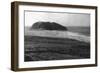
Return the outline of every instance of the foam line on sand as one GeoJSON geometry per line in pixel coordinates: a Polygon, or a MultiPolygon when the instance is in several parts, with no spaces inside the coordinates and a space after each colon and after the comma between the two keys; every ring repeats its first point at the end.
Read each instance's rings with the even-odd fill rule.
{"type": "Polygon", "coordinates": [[[90,37],[82,34],[73,32],[65,31],[56,31],[42,30],[43,31],[39,30],[32,30],[28,31],[25,31],[25,36],[38,36],[45,37],[58,38],[65,38],[74,39],[80,41],[87,42],[85,43],[90,43],[90,37]]]}

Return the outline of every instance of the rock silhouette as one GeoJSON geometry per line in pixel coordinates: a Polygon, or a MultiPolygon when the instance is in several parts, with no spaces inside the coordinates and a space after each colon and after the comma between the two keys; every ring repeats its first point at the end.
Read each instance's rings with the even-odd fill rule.
{"type": "Polygon", "coordinates": [[[37,22],[33,24],[31,28],[31,29],[44,30],[57,30],[62,31],[67,30],[67,28],[55,22],[37,22]]]}

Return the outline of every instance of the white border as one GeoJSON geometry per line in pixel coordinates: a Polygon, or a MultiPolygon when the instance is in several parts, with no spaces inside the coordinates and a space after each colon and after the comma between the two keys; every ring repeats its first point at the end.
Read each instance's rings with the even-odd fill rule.
{"type": "Polygon", "coordinates": [[[95,64],[95,10],[93,9],[86,9],[72,8],[62,8],[58,7],[60,8],[54,7],[48,7],[34,6],[29,6],[19,5],[19,13],[18,11],[19,15],[19,56],[18,54],[19,60],[18,58],[19,62],[18,60],[19,66],[19,68],[29,68],[33,67],[31,68],[38,67],[46,67],[55,66],[70,65],[75,65],[90,64],[95,64]],[[91,40],[90,40],[91,42],[91,58],[89,59],[82,59],[68,60],[63,60],[49,61],[41,61],[35,62],[37,61],[33,62],[24,62],[24,32],[23,34],[24,30],[24,17],[23,19],[24,15],[24,10],[29,10],[44,11],[49,11],[62,12],[66,12],[81,13],[89,13],[90,15],[90,20],[91,24],[90,22],[91,30],[91,38],[90,36],[91,40]]]}

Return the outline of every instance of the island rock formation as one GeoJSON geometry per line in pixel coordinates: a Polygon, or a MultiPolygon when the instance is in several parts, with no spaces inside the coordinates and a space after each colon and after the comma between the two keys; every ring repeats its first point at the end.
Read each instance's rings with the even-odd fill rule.
{"type": "Polygon", "coordinates": [[[61,25],[55,22],[37,22],[33,24],[31,28],[31,29],[42,30],[53,30],[66,31],[67,29],[67,27],[61,25]]]}

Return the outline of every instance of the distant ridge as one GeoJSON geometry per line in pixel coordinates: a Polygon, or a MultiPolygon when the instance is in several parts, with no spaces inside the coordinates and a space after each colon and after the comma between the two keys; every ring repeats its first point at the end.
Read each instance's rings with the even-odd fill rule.
{"type": "Polygon", "coordinates": [[[31,29],[44,30],[53,30],[66,31],[67,29],[67,28],[55,22],[46,22],[40,21],[35,23],[34,23],[31,28],[31,29]]]}

